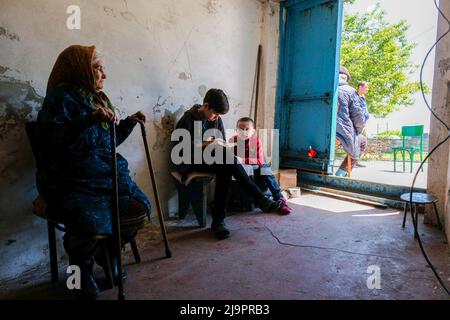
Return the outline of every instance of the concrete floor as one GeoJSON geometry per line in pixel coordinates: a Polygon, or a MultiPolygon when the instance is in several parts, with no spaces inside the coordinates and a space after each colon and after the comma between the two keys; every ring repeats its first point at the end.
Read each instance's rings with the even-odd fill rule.
{"type": "MultiPolygon", "coordinates": [[[[168,225],[170,242],[173,255],[172,259],[164,259],[164,246],[155,227],[149,226],[139,237],[139,244],[143,261],[135,265],[128,250],[125,257],[129,279],[125,285],[127,299],[450,299],[439,286],[421,254],[417,243],[413,237],[413,229],[409,220],[405,229],[401,229],[402,213],[392,209],[376,209],[367,206],[311,194],[304,193],[301,197],[290,201],[294,211],[290,216],[256,213],[240,213],[227,217],[227,223],[232,233],[231,239],[216,242],[209,230],[192,227],[195,222],[189,220],[182,222],[170,221],[168,225]],[[367,289],[367,279],[371,274],[367,273],[368,267],[375,265],[380,268],[381,289],[367,289]]],[[[65,280],[54,286],[49,285],[48,266],[0,288],[4,298],[31,299],[64,299],[72,297],[64,288],[65,280]]],[[[419,230],[430,258],[438,269],[446,283],[450,287],[450,255],[443,236],[436,228],[420,223],[419,230]]],[[[117,290],[108,290],[101,293],[101,299],[116,299],[117,290]]]]}
{"type": "MultiPolygon", "coordinates": [[[[406,186],[411,186],[415,174],[420,164],[421,163],[413,163],[413,171],[411,174],[409,163],[406,163],[406,170],[403,172],[402,162],[397,162],[397,172],[393,171],[393,161],[361,161],[361,164],[366,166],[363,168],[357,167],[352,170],[352,179],[393,185],[406,186]]],[[[426,188],[427,184],[427,176],[428,164],[425,162],[423,171],[420,172],[415,183],[415,187],[426,188]]]]}

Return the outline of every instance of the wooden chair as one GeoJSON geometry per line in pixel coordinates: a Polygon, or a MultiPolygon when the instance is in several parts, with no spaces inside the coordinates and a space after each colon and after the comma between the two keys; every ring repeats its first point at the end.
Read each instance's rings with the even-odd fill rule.
{"type": "MultiPolygon", "coordinates": [[[[37,216],[47,221],[48,234],[49,250],[50,257],[51,279],[52,283],[57,283],[59,280],[58,259],[57,255],[56,238],[56,230],[67,232],[63,224],[50,217],[47,203],[43,197],[39,195],[33,202],[33,213],[37,216]]],[[[107,259],[104,268],[105,277],[107,281],[107,286],[112,287],[113,283],[111,267],[111,262],[110,262],[105,241],[108,237],[104,235],[102,236],[98,236],[96,237],[100,244],[100,249],[107,259]]]]}

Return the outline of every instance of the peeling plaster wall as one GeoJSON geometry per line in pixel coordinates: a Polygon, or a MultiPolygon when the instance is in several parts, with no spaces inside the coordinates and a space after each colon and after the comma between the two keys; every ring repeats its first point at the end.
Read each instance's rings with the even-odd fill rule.
{"type": "MultiPolygon", "coordinates": [[[[104,57],[107,75],[105,90],[123,117],[141,109],[150,117],[148,129],[156,174],[165,213],[170,215],[177,211],[176,195],[168,169],[170,132],[176,120],[195,103],[200,103],[208,88],[219,87],[227,93],[231,106],[229,114],[224,117],[225,128],[233,128],[238,117],[248,116],[258,44],[262,38],[261,32],[269,32],[263,24],[269,14],[268,3],[255,0],[77,0],[0,0],[0,249],[0,280],[13,277],[34,266],[48,261],[46,223],[31,215],[31,202],[37,194],[34,182],[34,163],[23,128],[24,121],[35,118],[43,99],[49,74],[58,54],[70,44],[95,44],[104,57]],[[81,7],[81,30],[66,29],[67,7],[74,4],[81,7]]],[[[131,172],[139,186],[153,199],[140,132],[137,127],[130,138],[118,149],[129,161],[131,172]]],[[[270,91],[269,98],[260,97],[265,110],[273,109],[274,93],[274,57],[265,57],[272,71],[265,71],[263,94],[270,91]]],[[[276,46],[266,52],[270,55],[276,50],[276,46]]],[[[273,34],[264,42],[273,41],[273,34]]],[[[269,18],[277,20],[277,13],[269,18]]],[[[273,122],[273,115],[266,118],[273,122]]]]}
{"type": "MultiPolygon", "coordinates": [[[[449,242],[450,240],[450,206],[448,202],[450,174],[450,145],[448,141],[437,149],[429,159],[427,183],[428,188],[427,192],[433,195],[439,199],[437,205],[441,220],[444,225],[449,242]]],[[[436,48],[435,66],[431,106],[433,110],[446,124],[450,124],[450,38],[447,36],[440,41],[436,48]]],[[[433,148],[449,134],[444,126],[435,118],[431,116],[430,133],[430,148],[433,148]]],[[[448,23],[439,15],[437,38],[447,31],[448,27],[448,23]]],[[[436,223],[432,206],[428,206],[425,216],[425,222],[436,223]]],[[[440,7],[446,16],[450,16],[450,2],[446,1],[440,1],[440,7]]]]}

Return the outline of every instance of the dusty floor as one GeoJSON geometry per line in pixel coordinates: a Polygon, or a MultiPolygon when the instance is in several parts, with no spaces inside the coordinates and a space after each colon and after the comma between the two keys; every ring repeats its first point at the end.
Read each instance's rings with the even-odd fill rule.
{"type": "MultiPolygon", "coordinates": [[[[125,287],[127,299],[450,299],[439,286],[421,254],[409,219],[405,230],[401,229],[402,213],[391,209],[382,210],[358,204],[310,194],[305,194],[289,203],[295,210],[290,216],[256,213],[239,213],[228,217],[227,222],[233,237],[223,241],[216,241],[208,230],[196,228],[195,221],[169,222],[169,235],[173,258],[164,260],[164,247],[155,228],[148,228],[139,236],[139,244],[143,261],[135,265],[128,249],[125,259],[129,276],[125,287]],[[367,284],[369,265],[380,267],[381,289],[368,289],[367,284]]],[[[64,299],[72,297],[64,288],[65,284],[63,270],[66,266],[63,261],[61,271],[62,279],[58,285],[50,285],[47,266],[12,283],[2,285],[3,298],[34,299],[64,299]]],[[[446,283],[450,287],[450,255],[442,233],[435,228],[421,223],[419,229],[430,257],[446,283]]],[[[116,289],[102,292],[101,299],[116,299],[116,289]]],[[[98,277],[102,275],[101,270],[97,270],[98,277]]]]}

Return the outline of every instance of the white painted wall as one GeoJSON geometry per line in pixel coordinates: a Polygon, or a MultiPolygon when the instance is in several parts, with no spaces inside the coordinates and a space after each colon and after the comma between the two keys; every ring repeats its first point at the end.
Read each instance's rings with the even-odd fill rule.
{"type": "MultiPolygon", "coordinates": [[[[439,199],[437,205],[440,216],[445,228],[448,239],[450,242],[450,206],[448,202],[450,174],[450,145],[448,141],[430,156],[428,168],[427,192],[431,194],[439,199]]],[[[448,35],[439,42],[436,48],[435,56],[434,77],[432,92],[432,110],[448,125],[450,122],[450,36],[448,35]]],[[[445,127],[432,115],[430,123],[430,149],[435,147],[439,143],[446,138],[449,133],[445,127]]],[[[439,15],[437,39],[448,30],[448,23],[439,15]]],[[[450,2],[446,1],[440,1],[440,8],[448,18],[450,15],[450,2]]],[[[425,221],[435,223],[434,212],[430,205],[425,216],[425,221]]]]}
{"type": "MultiPolygon", "coordinates": [[[[37,194],[34,185],[34,165],[22,125],[24,121],[35,117],[46,88],[47,79],[58,54],[70,44],[96,45],[104,56],[107,78],[104,90],[119,109],[122,117],[142,109],[152,120],[147,124],[156,174],[166,214],[177,211],[174,187],[168,172],[169,134],[163,120],[172,121],[179,118],[184,110],[201,101],[207,89],[213,87],[221,88],[227,93],[231,106],[229,114],[224,117],[225,127],[232,128],[239,117],[248,115],[258,45],[262,38],[261,31],[267,32],[270,44],[268,64],[264,77],[268,77],[263,94],[269,96],[260,98],[265,109],[273,108],[275,87],[275,61],[272,56],[276,50],[277,11],[262,8],[269,5],[255,0],[7,0],[0,0],[0,246],[0,279],[14,276],[42,261],[47,262],[46,224],[31,215],[31,202],[37,194]],[[66,29],[67,7],[73,3],[81,7],[81,30],[66,29]],[[270,26],[262,26],[263,16],[269,16],[270,26]]],[[[129,161],[131,171],[137,183],[153,200],[140,133],[137,127],[130,138],[118,149],[129,161]]],[[[264,112],[264,118],[270,121],[273,117],[264,112]]]]}

